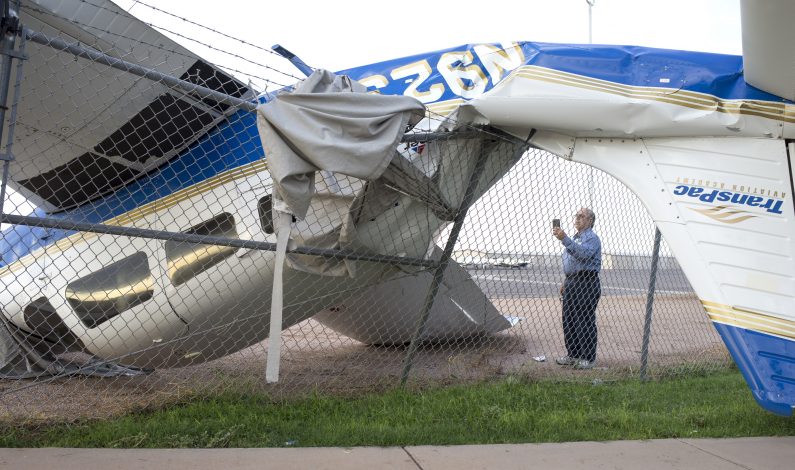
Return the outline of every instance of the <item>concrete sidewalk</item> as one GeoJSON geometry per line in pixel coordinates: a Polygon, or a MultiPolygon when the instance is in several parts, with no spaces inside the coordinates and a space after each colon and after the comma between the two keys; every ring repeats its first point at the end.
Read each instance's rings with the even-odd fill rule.
{"type": "Polygon", "coordinates": [[[0,449],[0,469],[58,469],[62,470],[113,469],[269,469],[401,469],[410,470],[473,469],[639,469],[648,470],[665,469],[730,470],[734,469],[769,470],[795,469],[795,437],[763,437],[723,439],[676,439],[636,441],[588,442],[545,444],[439,446],[328,448],[203,449],[71,449],[55,448],[33,449],[0,449]]]}

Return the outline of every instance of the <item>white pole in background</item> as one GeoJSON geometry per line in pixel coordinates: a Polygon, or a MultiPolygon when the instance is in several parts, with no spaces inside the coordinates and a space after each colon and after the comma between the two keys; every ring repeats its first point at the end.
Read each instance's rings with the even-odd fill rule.
{"type": "Polygon", "coordinates": [[[589,26],[589,34],[588,36],[589,44],[592,44],[592,8],[595,4],[595,0],[586,0],[586,2],[589,6],[588,14],[589,14],[588,22],[589,26]]]}
{"type": "MultiPolygon", "coordinates": [[[[594,196],[594,173],[593,167],[589,166],[588,175],[588,196],[589,198],[588,207],[593,210],[594,196]]],[[[596,0],[585,0],[588,5],[588,43],[591,44],[593,43],[592,38],[592,9],[594,5],[596,0]]]]}

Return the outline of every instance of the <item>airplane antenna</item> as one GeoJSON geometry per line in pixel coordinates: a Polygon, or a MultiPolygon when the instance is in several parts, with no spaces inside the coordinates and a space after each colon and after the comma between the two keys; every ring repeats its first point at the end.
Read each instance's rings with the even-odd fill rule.
{"type": "Polygon", "coordinates": [[[294,54],[285,48],[278,44],[276,44],[271,47],[271,49],[287,59],[297,68],[308,77],[314,72],[314,70],[294,54]]]}

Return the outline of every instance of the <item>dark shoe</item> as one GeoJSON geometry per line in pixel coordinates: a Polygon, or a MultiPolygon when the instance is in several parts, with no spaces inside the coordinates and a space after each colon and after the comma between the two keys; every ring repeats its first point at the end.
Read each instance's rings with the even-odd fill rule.
{"type": "Polygon", "coordinates": [[[566,366],[567,365],[575,365],[578,361],[577,359],[569,357],[570,356],[560,356],[562,357],[558,357],[555,361],[558,365],[566,366]]]}

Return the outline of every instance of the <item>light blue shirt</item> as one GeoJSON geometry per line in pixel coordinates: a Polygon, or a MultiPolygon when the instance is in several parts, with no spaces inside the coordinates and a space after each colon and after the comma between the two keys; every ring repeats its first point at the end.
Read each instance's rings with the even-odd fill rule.
{"type": "Polygon", "coordinates": [[[586,228],[572,238],[566,236],[561,241],[565,248],[562,256],[564,273],[567,275],[578,273],[582,271],[592,271],[599,272],[601,268],[601,242],[599,238],[590,228],[586,228]]]}

